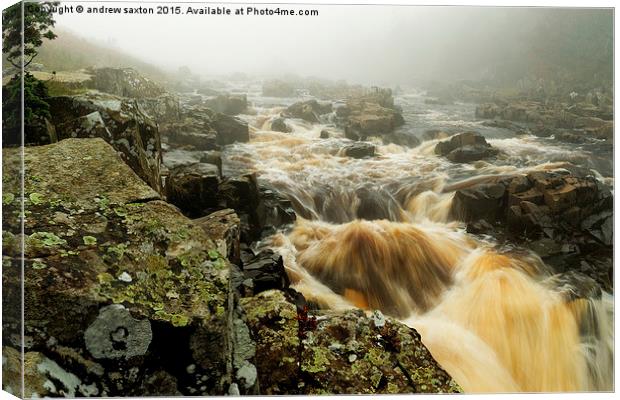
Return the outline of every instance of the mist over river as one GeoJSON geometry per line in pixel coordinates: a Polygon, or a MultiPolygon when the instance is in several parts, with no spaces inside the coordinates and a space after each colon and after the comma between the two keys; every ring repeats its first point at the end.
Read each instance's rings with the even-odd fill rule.
{"type": "Polygon", "coordinates": [[[584,144],[571,144],[510,129],[491,127],[475,117],[476,104],[461,102],[440,105],[423,91],[410,88],[398,90],[393,103],[402,109],[404,123],[396,133],[417,138],[419,145],[385,144],[379,137],[366,139],[375,146],[374,156],[361,158],[348,157],[343,149],[353,143],[335,123],[340,102],[334,101],[334,111],[320,116],[318,124],[295,118],[285,119],[290,132],[272,131],[272,125],[292,103],[312,99],[304,95],[288,98],[264,97],[260,83],[234,83],[226,89],[231,93],[247,94],[250,112],[238,116],[250,125],[250,141],[224,147],[222,174],[256,173],[259,182],[274,188],[291,201],[298,220],[254,244],[254,249],[271,248],[281,254],[293,287],[321,308],[344,310],[355,307],[379,311],[399,319],[419,331],[423,341],[440,364],[467,392],[611,390],[612,386],[613,340],[613,296],[607,293],[589,299],[565,297],[577,289],[565,283],[534,252],[498,239],[491,234],[473,234],[451,211],[456,189],[537,172],[564,171],[593,175],[602,184],[613,185],[612,144],[596,139],[584,144]],[[477,131],[499,152],[494,159],[457,164],[435,153],[435,146],[456,132],[477,131]]]}

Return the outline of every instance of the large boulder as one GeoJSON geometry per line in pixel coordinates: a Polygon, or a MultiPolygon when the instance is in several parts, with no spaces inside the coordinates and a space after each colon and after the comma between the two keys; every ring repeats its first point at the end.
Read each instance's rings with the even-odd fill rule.
{"type": "Polygon", "coordinates": [[[247,97],[244,93],[243,95],[219,95],[213,98],[205,100],[205,105],[217,112],[223,113],[229,115],[235,115],[243,113],[247,108],[247,97]]]}
{"type": "Polygon", "coordinates": [[[249,129],[247,123],[235,117],[214,111],[202,105],[196,105],[192,106],[185,106],[182,110],[181,120],[166,124],[161,127],[161,132],[163,140],[171,147],[190,147],[196,150],[217,150],[222,146],[238,142],[245,142],[249,141],[249,129]]]}
{"type": "Polygon", "coordinates": [[[197,163],[187,164],[178,166],[170,170],[166,179],[165,186],[165,191],[167,200],[181,209],[187,215],[191,217],[199,217],[218,206],[217,196],[220,179],[220,170],[216,165],[199,162],[197,163]]]}
{"type": "Polygon", "coordinates": [[[359,159],[371,157],[375,156],[375,145],[365,142],[357,142],[346,146],[342,148],[341,153],[348,157],[359,159]]]}
{"type": "Polygon", "coordinates": [[[226,393],[230,384],[235,382],[234,369],[229,363],[236,341],[229,336],[232,329],[229,290],[229,264],[203,230],[166,203],[125,164],[111,146],[99,138],[91,139],[67,139],[51,145],[26,148],[24,158],[26,171],[24,188],[26,219],[22,236],[18,217],[20,185],[18,176],[6,175],[20,160],[20,149],[4,149],[3,154],[4,176],[3,217],[3,295],[6,304],[21,304],[23,283],[24,321],[19,307],[4,310],[3,325],[7,346],[20,348],[20,332],[23,327],[27,366],[26,392],[44,396],[126,396],[190,394],[210,395],[226,393]],[[25,242],[25,275],[21,281],[21,256],[10,248],[19,247],[22,237],[25,242]]]}
{"type": "Polygon", "coordinates": [[[316,100],[309,100],[295,103],[287,108],[283,114],[286,117],[303,119],[308,122],[315,123],[319,123],[321,115],[329,113],[332,111],[332,107],[331,103],[320,103],[316,100]]]}
{"type": "Polygon", "coordinates": [[[491,147],[483,136],[475,132],[466,132],[452,136],[450,140],[437,143],[435,150],[435,154],[444,156],[453,162],[460,163],[466,163],[479,160],[493,156],[498,154],[498,150],[491,147]]]}
{"type": "Polygon", "coordinates": [[[379,313],[369,317],[359,310],[340,313],[326,312],[313,314],[304,306],[297,307],[295,298],[283,291],[269,290],[250,298],[241,299],[240,303],[246,313],[249,327],[256,340],[256,366],[262,394],[270,395],[295,394],[315,395],[322,394],[455,393],[461,389],[434,360],[416,331],[379,313]]]}
{"type": "Polygon", "coordinates": [[[100,91],[119,96],[139,99],[157,97],[166,93],[165,89],[158,84],[142,75],[132,68],[112,68],[107,67],[103,68],[90,68],[85,71],[91,77],[85,84],[87,87],[96,89],[100,91]]]}
{"type": "Polygon", "coordinates": [[[113,146],[121,155],[124,161],[146,182],[154,189],[161,193],[162,189],[161,174],[161,141],[157,125],[143,110],[138,101],[103,93],[89,92],[81,95],[52,97],[48,101],[58,140],[69,138],[89,138],[100,137],[113,146]]]}
{"type": "Polygon", "coordinates": [[[459,188],[455,191],[451,209],[452,217],[468,223],[467,230],[473,233],[491,234],[499,239],[508,238],[514,243],[528,247],[542,257],[544,261],[560,272],[571,270],[579,270],[594,279],[608,291],[612,286],[611,261],[613,236],[612,223],[613,197],[610,190],[591,176],[581,176],[561,171],[534,171],[528,174],[494,179],[459,188]],[[583,263],[588,266],[584,271],[583,263]]]}

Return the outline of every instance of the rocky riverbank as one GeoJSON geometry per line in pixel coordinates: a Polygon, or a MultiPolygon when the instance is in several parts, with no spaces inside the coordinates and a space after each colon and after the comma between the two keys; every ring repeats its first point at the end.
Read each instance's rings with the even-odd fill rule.
{"type": "MultiPolygon", "coordinates": [[[[3,148],[3,325],[4,389],[20,395],[19,346],[25,347],[25,396],[103,396],[457,392],[461,389],[435,361],[415,330],[378,312],[319,310],[290,286],[281,256],[264,249],[249,248],[257,240],[296,220],[291,200],[246,171],[223,171],[221,152],[231,145],[250,141],[251,130],[246,122],[233,116],[248,109],[247,98],[223,95],[206,99],[166,92],[154,82],[137,79],[135,71],[106,69],[89,71],[92,83],[83,84],[98,90],[52,98],[51,144],[25,148],[24,236],[20,231],[20,149],[3,148]],[[20,243],[25,243],[25,323],[21,325],[20,243]]],[[[339,122],[367,134],[389,134],[400,121],[390,93],[379,91],[374,95],[350,98],[339,122]]],[[[322,119],[324,112],[313,103],[300,106],[301,114],[322,119]]],[[[365,156],[354,150],[347,151],[349,157],[365,156]]]]}

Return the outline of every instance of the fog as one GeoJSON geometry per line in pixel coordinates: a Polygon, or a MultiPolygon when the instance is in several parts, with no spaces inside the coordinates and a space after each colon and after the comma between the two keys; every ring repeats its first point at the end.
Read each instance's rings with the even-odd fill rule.
{"type": "MultiPolygon", "coordinates": [[[[282,8],[318,10],[319,16],[178,15],[76,14],[56,15],[57,27],[72,31],[83,37],[103,42],[168,70],[176,70],[183,65],[204,76],[228,74],[238,72],[262,76],[277,76],[288,73],[367,83],[397,83],[428,79],[472,79],[493,76],[498,68],[510,65],[515,68],[533,63],[531,50],[548,38],[539,35],[555,24],[572,24],[599,29],[593,34],[607,36],[608,43],[596,44],[604,47],[611,67],[612,10],[563,10],[474,7],[371,6],[339,6],[293,5],[282,8]]],[[[559,40],[566,43],[550,43],[548,48],[560,47],[572,54],[580,55],[585,43],[562,33],[559,40]]],[[[120,7],[157,6],[143,3],[84,3],[91,7],[120,7]]],[[[550,52],[539,46],[539,56],[544,58],[550,52]]],[[[180,4],[184,13],[190,4],[180,4]]],[[[240,6],[228,5],[233,11],[240,6]]]]}

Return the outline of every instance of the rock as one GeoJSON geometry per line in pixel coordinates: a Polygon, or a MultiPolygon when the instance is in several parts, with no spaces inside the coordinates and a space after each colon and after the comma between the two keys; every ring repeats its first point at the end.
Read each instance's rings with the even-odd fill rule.
{"type": "Polygon", "coordinates": [[[493,156],[498,154],[498,150],[491,147],[483,136],[475,132],[466,132],[453,136],[450,140],[437,143],[434,153],[447,157],[451,162],[466,163],[479,160],[493,156]]]}
{"type": "MultiPolygon", "coordinates": [[[[225,363],[233,353],[221,332],[232,330],[227,314],[229,307],[229,262],[217,253],[216,247],[203,230],[166,203],[123,162],[115,150],[101,138],[89,139],[66,139],[51,145],[25,148],[24,160],[26,171],[24,186],[28,218],[23,226],[26,242],[24,280],[20,279],[21,255],[10,252],[3,254],[3,299],[5,304],[20,304],[23,284],[25,317],[23,325],[27,358],[32,357],[33,380],[27,380],[26,393],[36,393],[41,396],[141,396],[149,386],[149,393],[162,395],[175,392],[173,382],[177,382],[179,392],[188,396],[191,379],[182,365],[199,364],[206,394],[224,394],[233,378],[225,363]],[[131,274],[131,281],[117,279],[124,272],[131,274]],[[208,353],[196,352],[195,348],[208,349],[208,353]]],[[[19,175],[10,176],[11,165],[19,165],[21,149],[3,149],[3,193],[20,193],[19,175]]],[[[14,237],[22,231],[18,216],[21,211],[18,202],[5,202],[3,209],[3,239],[14,237]]],[[[10,347],[20,346],[9,339],[20,332],[22,324],[20,307],[3,311],[3,329],[10,347]]]]}
{"type": "Polygon", "coordinates": [[[85,70],[90,76],[90,80],[86,82],[86,86],[104,92],[118,96],[141,99],[142,98],[150,98],[159,96],[164,94],[165,90],[159,85],[153,81],[141,75],[135,70],[131,68],[106,68],[92,68],[85,70]]]}
{"type": "Polygon", "coordinates": [[[495,221],[499,216],[505,191],[505,187],[500,184],[482,184],[472,187],[456,191],[452,204],[451,212],[454,217],[460,220],[467,222],[483,219],[487,221],[495,221]]]}
{"type": "Polygon", "coordinates": [[[400,205],[388,191],[382,188],[362,187],[357,189],[355,193],[357,198],[359,199],[359,204],[356,210],[356,217],[360,219],[371,220],[379,220],[383,219],[395,221],[399,215],[400,209],[400,205]]]}
{"type": "Polygon", "coordinates": [[[428,130],[424,132],[423,137],[422,135],[423,140],[431,140],[444,139],[450,137],[450,134],[444,131],[436,129],[431,129],[433,130],[428,130]]]}
{"type": "Polygon", "coordinates": [[[232,263],[239,264],[240,260],[240,220],[236,213],[231,209],[223,209],[215,212],[203,217],[194,220],[195,223],[202,228],[205,232],[215,243],[220,254],[225,255],[232,263]]]}
{"type": "Polygon", "coordinates": [[[175,168],[170,171],[166,181],[165,191],[167,200],[181,209],[187,215],[193,217],[198,217],[204,215],[206,210],[214,208],[218,206],[217,196],[219,188],[220,176],[219,168],[215,165],[203,163],[193,163],[195,164],[183,165],[175,168]]]}
{"type": "Polygon", "coordinates": [[[293,130],[285,123],[285,119],[281,117],[276,117],[271,123],[271,130],[279,132],[288,133],[289,133],[293,130]]]}
{"type": "Polygon", "coordinates": [[[480,146],[466,146],[456,149],[449,153],[446,157],[451,161],[457,163],[467,163],[484,159],[492,156],[498,153],[495,150],[480,146]]]}
{"type": "Polygon", "coordinates": [[[332,107],[331,103],[320,103],[316,100],[309,100],[295,103],[287,108],[283,114],[284,116],[292,118],[298,118],[313,123],[318,123],[320,115],[326,114],[332,112],[332,107]]]}
{"type": "Polygon", "coordinates": [[[212,132],[204,133],[193,132],[173,131],[168,134],[168,143],[173,145],[174,147],[181,146],[190,148],[197,151],[210,151],[219,150],[220,146],[218,143],[218,138],[217,134],[212,132]]]}
{"type": "Polygon", "coordinates": [[[112,138],[112,135],[106,126],[99,111],[95,111],[91,113],[58,125],[58,131],[62,132],[62,136],[76,138],[92,138],[99,137],[111,142],[112,138]]]}
{"type": "Polygon", "coordinates": [[[375,154],[375,146],[372,144],[364,142],[359,142],[343,147],[342,152],[345,156],[351,157],[353,158],[360,159],[369,157],[373,157],[375,154]]]}
{"type": "Polygon", "coordinates": [[[261,393],[269,395],[285,394],[372,394],[434,392],[459,392],[460,388],[439,366],[425,347],[416,331],[388,318],[384,319],[378,328],[374,322],[378,319],[366,317],[360,310],[341,313],[328,312],[312,316],[306,309],[298,309],[282,291],[270,290],[253,297],[242,299],[241,304],[247,316],[249,327],[256,339],[256,364],[261,393]]]}
{"type": "Polygon", "coordinates": [[[613,246],[613,211],[607,210],[600,213],[592,215],[584,219],[581,223],[581,228],[587,231],[602,243],[607,246],[613,246]]]}
{"type": "Polygon", "coordinates": [[[326,139],[330,137],[330,135],[329,131],[325,130],[322,130],[320,133],[320,138],[322,139],[326,139]]]}
{"type": "Polygon", "coordinates": [[[412,148],[416,147],[420,144],[420,140],[415,136],[412,133],[395,131],[382,136],[382,140],[384,144],[388,144],[392,143],[398,145],[412,148]]]}
{"type": "Polygon", "coordinates": [[[205,100],[205,105],[215,111],[218,112],[229,115],[235,115],[243,113],[247,108],[247,97],[244,93],[244,95],[219,95],[214,98],[205,100]]]}
{"type": "Polygon", "coordinates": [[[270,97],[293,97],[297,95],[296,88],[292,84],[285,82],[277,80],[263,82],[262,90],[263,96],[270,97]]]}
{"type": "Polygon", "coordinates": [[[109,306],[101,308],[99,314],[95,320],[86,330],[84,334],[85,345],[90,354],[96,359],[113,359],[122,358],[129,359],[136,356],[141,356],[146,353],[152,339],[152,332],[150,322],[146,319],[140,320],[134,319],[126,308],[121,304],[114,304],[109,306]]]}
{"type": "Polygon", "coordinates": [[[246,286],[245,295],[252,296],[270,289],[284,289],[288,287],[290,283],[287,275],[285,271],[282,256],[268,249],[260,252],[253,257],[244,261],[242,266],[243,276],[245,280],[251,280],[251,285],[246,286]]]}
{"type": "Polygon", "coordinates": [[[131,100],[107,94],[90,92],[77,96],[64,96],[52,97],[47,100],[50,105],[50,110],[59,140],[75,137],[100,137],[112,145],[122,156],[124,161],[146,182],[158,192],[162,193],[161,165],[162,161],[160,136],[157,126],[150,117],[143,112],[136,100],[131,100]]]}
{"type": "Polygon", "coordinates": [[[217,133],[217,143],[220,145],[225,145],[232,144],[236,142],[249,142],[249,131],[247,123],[244,122],[237,118],[218,113],[212,116],[212,125],[217,133]]]}
{"type": "Polygon", "coordinates": [[[353,140],[362,140],[367,136],[381,136],[391,132],[396,128],[404,124],[404,120],[399,112],[392,109],[382,107],[374,103],[370,103],[350,101],[347,102],[346,111],[340,111],[341,116],[345,113],[345,136],[353,140]]]}
{"type": "Polygon", "coordinates": [[[249,141],[249,131],[248,124],[235,117],[216,112],[201,105],[196,106],[188,106],[183,109],[180,121],[164,124],[161,128],[162,137],[171,147],[186,146],[191,146],[197,150],[218,150],[220,146],[231,144],[237,142],[245,142],[249,141]]]}
{"type": "Polygon", "coordinates": [[[157,97],[139,99],[138,102],[145,112],[150,116],[152,120],[159,124],[174,122],[180,120],[181,116],[181,110],[179,98],[171,93],[166,93],[157,97]]]}

